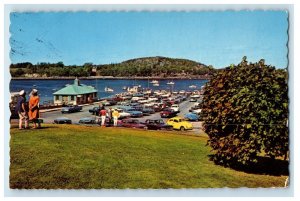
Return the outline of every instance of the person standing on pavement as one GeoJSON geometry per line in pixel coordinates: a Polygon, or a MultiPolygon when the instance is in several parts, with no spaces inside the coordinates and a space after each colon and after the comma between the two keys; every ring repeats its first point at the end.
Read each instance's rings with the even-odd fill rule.
{"type": "Polygon", "coordinates": [[[107,114],[108,119],[109,117],[109,123],[111,120],[111,108],[109,108],[106,110],[107,114]]]}
{"type": "Polygon", "coordinates": [[[26,106],[26,92],[23,90],[22,89],[19,93],[18,101],[17,102],[16,111],[18,112],[19,120],[19,129],[23,129],[22,123],[23,125],[23,119],[25,122],[24,121],[25,125],[25,129],[29,128],[28,127],[28,108],[26,106]]]}
{"type": "Polygon", "coordinates": [[[100,101],[99,103],[99,108],[101,111],[102,107],[104,107],[102,103],[100,101]]]}
{"type": "Polygon", "coordinates": [[[120,116],[119,112],[117,110],[113,110],[112,115],[115,128],[117,125],[118,119],[120,116]]]}
{"type": "Polygon", "coordinates": [[[101,126],[104,127],[105,127],[106,114],[106,110],[105,110],[104,106],[103,106],[100,111],[101,121],[101,126]]]}
{"type": "Polygon", "coordinates": [[[109,113],[108,113],[110,121],[110,123],[113,123],[113,119],[112,112],[113,114],[113,110],[110,106],[109,111],[109,113]]]}
{"type": "Polygon", "coordinates": [[[37,128],[40,128],[40,123],[38,118],[40,117],[39,114],[39,101],[40,99],[38,95],[38,90],[34,89],[33,89],[31,93],[31,95],[29,101],[29,120],[31,120],[33,122],[35,130],[37,128]],[[37,126],[38,123],[38,127],[37,126]]]}

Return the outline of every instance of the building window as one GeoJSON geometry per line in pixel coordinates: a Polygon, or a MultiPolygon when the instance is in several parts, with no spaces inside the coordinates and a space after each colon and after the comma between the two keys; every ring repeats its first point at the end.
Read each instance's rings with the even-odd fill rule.
{"type": "Polygon", "coordinates": [[[71,96],[71,101],[74,101],[74,96],[71,96]]]}
{"type": "Polygon", "coordinates": [[[59,100],[59,96],[57,94],[55,97],[56,102],[57,101],[59,100]]]}

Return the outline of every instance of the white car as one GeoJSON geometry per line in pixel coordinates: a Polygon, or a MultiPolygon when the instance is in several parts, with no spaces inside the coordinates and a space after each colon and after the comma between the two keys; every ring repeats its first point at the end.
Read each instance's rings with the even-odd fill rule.
{"type": "Polygon", "coordinates": [[[201,114],[202,109],[193,109],[195,110],[191,110],[191,112],[196,114],[199,115],[201,114]]]}
{"type": "Polygon", "coordinates": [[[200,98],[200,95],[196,94],[189,96],[192,98],[196,98],[196,99],[200,98]]]}
{"type": "Polygon", "coordinates": [[[144,104],[150,102],[149,100],[144,99],[142,100],[136,101],[139,103],[144,104]]]}
{"type": "Polygon", "coordinates": [[[178,104],[174,104],[171,106],[171,110],[172,109],[176,112],[180,112],[180,108],[178,104]]]}
{"type": "Polygon", "coordinates": [[[119,115],[119,119],[121,119],[126,118],[131,116],[130,113],[124,111],[123,109],[117,108],[116,110],[118,111],[120,116],[119,115]]]}
{"type": "Polygon", "coordinates": [[[151,107],[155,105],[157,103],[152,102],[144,104],[145,107],[151,107]]]}
{"type": "Polygon", "coordinates": [[[194,106],[199,106],[200,104],[201,103],[198,102],[194,103],[194,106]]]}
{"type": "Polygon", "coordinates": [[[158,101],[158,98],[154,97],[150,97],[149,99],[148,97],[149,102],[153,102],[158,101]]]}

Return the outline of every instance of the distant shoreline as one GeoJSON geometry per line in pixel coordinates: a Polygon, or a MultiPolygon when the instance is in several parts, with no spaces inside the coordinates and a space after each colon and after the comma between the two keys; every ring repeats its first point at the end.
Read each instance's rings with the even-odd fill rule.
{"type": "MultiPolygon", "coordinates": [[[[208,80],[211,78],[207,77],[148,77],[122,77],[104,76],[93,76],[89,77],[78,77],[78,79],[83,80],[93,80],[97,79],[104,80],[130,80],[134,79],[139,80],[162,80],[185,80],[189,79],[194,80],[208,80]]],[[[11,80],[73,80],[77,77],[11,77],[11,80]]]]}

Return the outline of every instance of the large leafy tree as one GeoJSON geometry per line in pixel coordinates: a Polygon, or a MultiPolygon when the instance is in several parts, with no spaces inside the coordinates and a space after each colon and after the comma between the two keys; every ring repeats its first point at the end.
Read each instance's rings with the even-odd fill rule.
{"type": "Polygon", "coordinates": [[[263,155],[273,158],[287,155],[288,149],[288,129],[287,125],[288,117],[288,98],[287,71],[284,69],[276,69],[272,66],[266,65],[263,59],[256,63],[248,63],[245,56],[238,66],[233,65],[217,72],[208,83],[205,88],[202,113],[204,117],[204,130],[209,136],[208,144],[213,148],[213,160],[218,163],[226,165],[239,164],[249,164],[257,161],[257,157],[263,155]]]}

